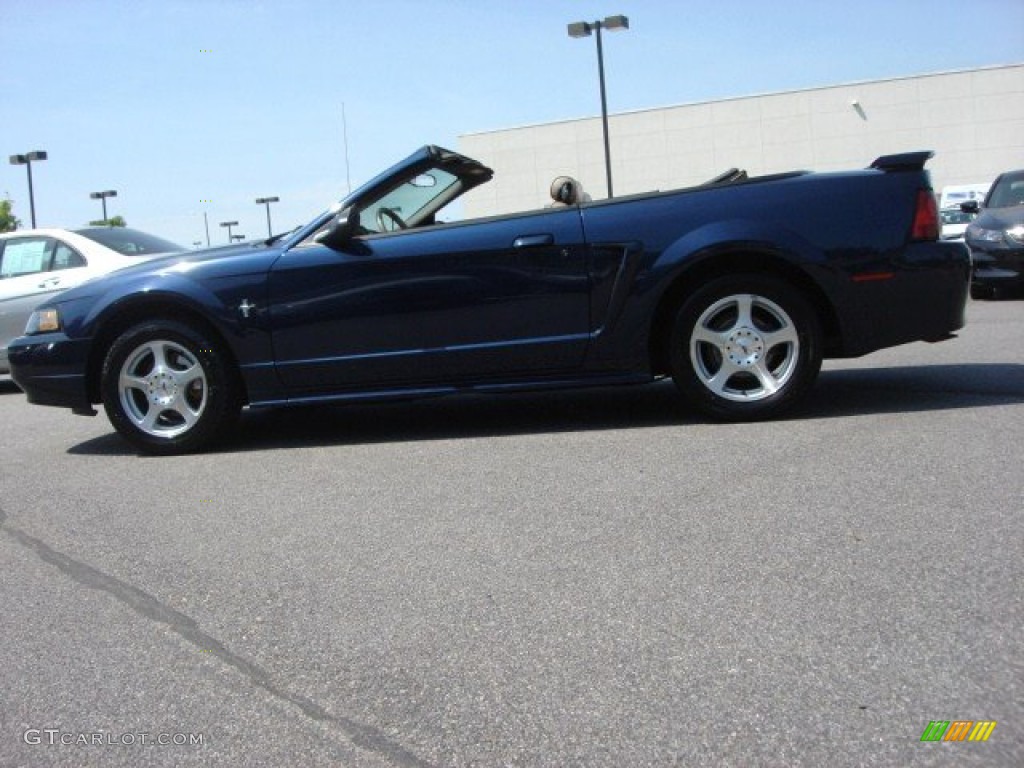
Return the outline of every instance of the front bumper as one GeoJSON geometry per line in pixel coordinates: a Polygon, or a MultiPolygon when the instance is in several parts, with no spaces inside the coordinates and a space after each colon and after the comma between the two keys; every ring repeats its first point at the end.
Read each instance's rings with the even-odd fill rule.
{"type": "Polygon", "coordinates": [[[69,339],[61,332],[15,339],[8,347],[8,358],[13,380],[25,392],[30,403],[71,408],[77,412],[92,412],[88,391],[87,378],[89,339],[69,339]]]}
{"type": "Polygon", "coordinates": [[[987,249],[970,242],[973,264],[971,281],[972,285],[986,288],[1007,289],[1015,289],[1024,288],[1024,248],[1009,248],[987,249]]]}

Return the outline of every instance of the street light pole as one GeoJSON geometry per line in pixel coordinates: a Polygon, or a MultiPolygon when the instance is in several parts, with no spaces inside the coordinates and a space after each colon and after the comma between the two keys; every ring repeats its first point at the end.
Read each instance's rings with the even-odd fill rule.
{"type": "Polygon", "coordinates": [[[629,28],[629,22],[627,17],[622,15],[616,15],[592,22],[576,22],[568,25],[568,35],[574,38],[591,36],[592,31],[595,35],[597,50],[604,149],[608,197],[612,198],[613,194],[606,92],[603,58],[602,29],[612,30],[629,28]]]}
{"type": "Polygon", "coordinates": [[[47,159],[47,152],[38,150],[23,154],[10,155],[9,160],[10,164],[15,165],[27,165],[27,170],[28,186],[30,202],[30,212],[32,228],[36,228],[36,220],[34,204],[34,195],[31,165],[32,161],[41,161],[47,159]]]}
{"type": "Polygon", "coordinates": [[[239,221],[231,221],[227,222],[221,222],[220,225],[222,227],[226,227],[228,230],[229,244],[233,242],[232,237],[231,227],[238,225],[239,221]]]}
{"type": "Polygon", "coordinates": [[[266,212],[268,232],[268,238],[272,236],[270,210],[270,204],[273,203],[279,202],[279,197],[274,196],[272,197],[266,197],[258,198],[254,201],[258,204],[263,204],[266,208],[266,212]]]}
{"type": "Polygon", "coordinates": [[[613,198],[611,163],[606,93],[603,59],[603,51],[601,30],[603,25],[598,21],[595,25],[595,32],[598,60],[603,135],[608,197],[613,198]]]}
{"type": "Polygon", "coordinates": [[[90,193],[90,199],[100,199],[102,204],[103,219],[104,223],[108,222],[106,200],[109,197],[113,197],[117,196],[117,192],[114,189],[101,192],[94,192],[90,193]]]}

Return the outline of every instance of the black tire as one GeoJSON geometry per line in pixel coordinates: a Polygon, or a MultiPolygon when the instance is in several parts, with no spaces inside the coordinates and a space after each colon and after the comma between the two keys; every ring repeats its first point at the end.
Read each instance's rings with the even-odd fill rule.
{"type": "Polygon", "coordinates": [[[241,405],[239,388],[227,357],[217,342],[206,333],[184,323],[168,320],[156,320],[134,326],[123,332],[112,344],[104,361],[101,377],[102,400],[109,420],[118,432],[144,453],[166,455],[193,452],[208,447],[228,432],[237,419],[241,405]]]}
{"type": "Polygon", "coordinates": [[[779,278],[750,274],[717,278],[701,287],[683,301],[676,314],[670,338],[669,360],[674,381],[685,398],[701,411],[720,420],[733,421],[759,420],[777,416],[800,400],[812,386],[820,369],[823,354],[821,325],[815,310],[798,289],[779,278]]]}

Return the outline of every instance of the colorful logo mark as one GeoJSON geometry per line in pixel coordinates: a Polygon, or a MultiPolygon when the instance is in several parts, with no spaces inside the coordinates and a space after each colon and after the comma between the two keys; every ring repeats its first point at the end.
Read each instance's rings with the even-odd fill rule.
{"type": "Polygon", "coordinates": [[[956,741],[987,741],[997,724],[997,721],[930,721],[920,738],[921,742],[956,741]]]}

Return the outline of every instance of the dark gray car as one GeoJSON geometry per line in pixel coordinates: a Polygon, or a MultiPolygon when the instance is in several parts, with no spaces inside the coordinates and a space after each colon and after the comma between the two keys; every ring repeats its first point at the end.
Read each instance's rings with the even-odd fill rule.
{"type": "Polygon", "coordinates": [[[1024,292],[1024,169],[1001,174],[993,184],[981,206],[975,200],[961,204],[961,209],[968,213],[979,213],[978,217],[966,228],[965,239],[971,251],[973,264],[971,294],[974,299],[995,298],[1024,292]]]}

